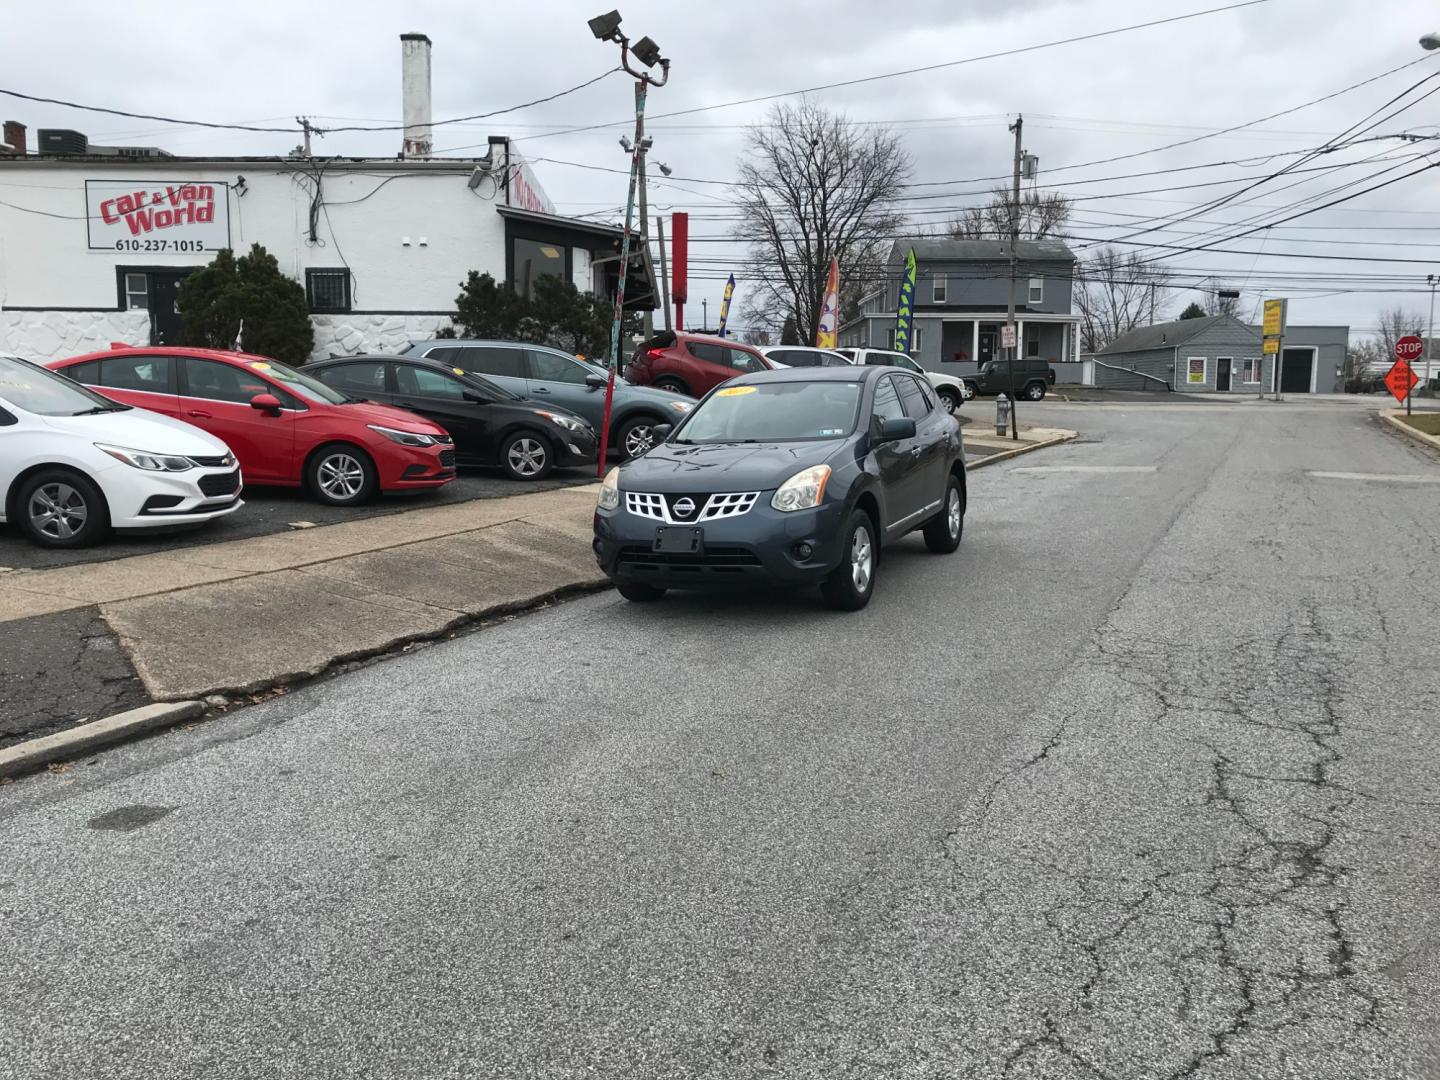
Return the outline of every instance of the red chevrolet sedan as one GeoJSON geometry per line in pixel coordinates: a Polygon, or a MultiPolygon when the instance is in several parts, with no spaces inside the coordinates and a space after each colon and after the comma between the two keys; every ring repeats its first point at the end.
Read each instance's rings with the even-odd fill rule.
{"type": "Polygon", "coordinates": [[[320,501],[334,505],[356,505],[374,496],[376,492],[436,488],[455,479],[453,442],[443,429],[409,411],[360,401],[277,361],[250,354],[200,349],[158,347],[117,349],[50,362],[47,366],[122,404],[159,412],[193,425],[223,440],[239,459],[246,484],[305,487],[320,501]]]}

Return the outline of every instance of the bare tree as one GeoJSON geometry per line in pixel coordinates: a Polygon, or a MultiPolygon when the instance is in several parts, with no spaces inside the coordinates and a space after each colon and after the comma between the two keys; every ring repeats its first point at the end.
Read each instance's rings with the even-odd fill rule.
{"type": "MultiPolygon", "coordinates": [[[[998,187],[992,189],[989,204],[970,208],[950,223],[947,234],[953,238],[970,239],[1008,239],[1011,234],[1012,211],[1013,207],[1010,191],[998,187]]],[[[1020,238],[1025,239],[1042,239],[1058,235],[1070,218],[1073,207],[1072,201],[1060,194],[1031,188],[1022,191],[1020,203],[1020,238]]]]}
{"type": "Polygon", "coordinates": [[[772,335],[769,329],[762,327],[751,327],[743,332],[740,339],[743,343],[759,347],[764,347],[772,344],[772,335]]]}
{"type": "Polygon", "coordinates": [[[1388,354],[1379,340],[1371,338],[1362,341],[1347,351],[1343,372],[1344,388],[1347,393],[1367,393],[1373,391],[1389,365],[1386,361],[1388,354]]]}
{"type": "Polygon", "coordinates": [[[753,307],[793,315],[801,341],[814,341],[830,260],[839,258],[843,282],[875,281],[882,273],[891,238],[903,226],[903,215],[894,208],[912,165],[898,138],[885,128],[850,126],[843,115],[808,103],[774,105],[765,123],[750,128],[737,182],[741,221],[733,234],[751,247],[747,274],[754,286],[753,307]]]}
{"type": "Polygon", "coordinates": [[[1137,251],[1122,251],[1106,246],[1095,249],[1093,256],[1076,263],[1074,297],[1081,316],[1081,349],[1096,353],[1117,338],[1139,326],[1157,321],[1161,318],[1169,296],[1170,271],[1145,261],[1137,251]]]}
{"type": "Polygon", "coordinates": [[[1240,310],[1241,301],[1239,297],[1231,296],[1222,296],[1217,292],[1209,306],[1209,315],[1227,315],[1238,318],[1240,310]]]}
{"type": "Polygon", "coordinates": [[[1383,347],[1383,356],[1393,358],[1395,345],[1399,338],[1409,334],[1419,335],[1423,338],[1425,334],[1425,314],[1419,311],[1409,311],[1399,306],[1381,312],[1378,319],[1379,340],[1383,347]]]}

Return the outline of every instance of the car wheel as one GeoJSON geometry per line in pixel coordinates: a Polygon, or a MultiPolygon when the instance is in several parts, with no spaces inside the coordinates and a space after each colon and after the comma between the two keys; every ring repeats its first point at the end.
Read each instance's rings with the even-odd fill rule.
{"type": "Polygon", "coordinates": [[[928,549],[933,553],[946,554],[954,552],[961,544],[965,509],[965,498],[958,479],[952,474],[948,479],[941,511],[924,526],[923,536],[928,549]]]}
{"type": "Polygon", "coordinates": [[[1025,396],[1032,401],[1038,401],[1043,399],[1046,394],[1046,388],[1044,383],[1040,382],[1031,382],[1025,389],[1025,396]]]}
{"type": "Polygon", "coordinates": [[[323,447],[312,455],[308,462],[306,480],[311,493],[321,502],[335,506],[350,506],[359,505],[372,499],[378,491],[378,474],[369,456],[357,447],[347,444],[332,444],[323,447]]]}
{"type": "Polygon", "coordinates": [[[657,440],[654,430],[657,424],[656,420],[650,417],[637,417],[626,422],[618,428],[614,444],[623,460],[628,460],[642,455],[654,446],[657,440]]]}
{"type": "Polygon", "coordinates": [[[960,399],[955,390],[947,387],[938,390],[937,394],[946,412],[952,415],[956,412],[960,405],[960,399]]]}
{"type": "Polygon", "coordinates": [[[620,595],[628,601],[636,603],[645,603],[654,602],[662,599],[666,591],[665,589],[641,583],[626,582],[622,583],[616,582],[616,588],[620,595]]]}
{"type": "Polygon", "coordinates": [[[24,533],[38,545],[55,548],[78,548],[88,546],[100,540],[109,530],[108,508],[100,491],[87,477],[66,469],[48,469],[30,477],[18,491],[16,501],[19,525],[24,533]]]}
{"type": "Polygon", "coordinates": [[[672,377],[662,377],[653,384],[655,388],[687,396],[693,396],[687,385],[680,380],[672,377]]]}
{"type": "Polygon", "coordinates": [[[548,442],[535,432],[521,431],[510,436],[502,446],[500,456],[501,464],[512,478],[523,480],[539,480],[547,476],[554,468],[554,455],[548,442]]]}
{"type": "Polygon", "coordinates": [[[964,382],[962,385],[964,389],[966,401],[971,400],[977,397],[978,393],[976,385],[970,382],[964,382]]]}
{"type": "Polygon", "coordinates": [[[856,509],[852,514],[848,523],[843,544],[843,556],[840,564],[821,585],[822,595],[827,605],[835,610],[852,611],[864,608],[873,594],[878,547],[872,520],[864,511],[856,509]]]}

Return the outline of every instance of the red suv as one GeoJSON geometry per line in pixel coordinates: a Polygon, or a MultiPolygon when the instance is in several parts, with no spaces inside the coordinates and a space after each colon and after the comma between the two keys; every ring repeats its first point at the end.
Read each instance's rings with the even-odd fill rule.
{"type": "Polygon", "coordinates": [[[651,386],[697,397],[702,396],[715,386],[739,375],[774,368],[757,349],[727,339],[694,334],[664,331],[640,346],[624,373],[627,380],[634,384],[651,386]]]}
{"type": "Polygon", "coordinates": [[[320,381],[265,357],[234,352],[181,348],[124,348],[50,362],[47,366],[123,404],[161,413],[197,427],[224,441],[238,458],[247,483],[306,488],[319,500],[333,505],[356,505],[383,491],[436,488],[455,479],[455,455],[451,438],[442,428],[406,410],[355,400],[320,381]]]}

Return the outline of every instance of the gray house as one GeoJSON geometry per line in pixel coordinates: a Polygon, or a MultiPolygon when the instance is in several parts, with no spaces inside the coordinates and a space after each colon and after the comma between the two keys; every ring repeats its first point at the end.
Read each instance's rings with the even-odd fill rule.
{"type": "MultiPolygon", "coordinates": [[[[1008,241],[939,239],[894,244],[888,260],[885,286],[863,299],[859,317],[839,328],[840,347],[892,348],[900,283],[909,248],[916,250],[917,272],[910,352],[926,369],[972,374],[979,364],[1003,355],[1000,332],[1007,319],[1010,250],[1008,241]]],[[[1017,332],[1026,356],[1041,356],[1056,364],[1078,360],[1079,316],[1071,313],[1075,255],[1059,240],[1020,241],[1016,248],[1018,268],[1015,290],[1017,332]]]]}
{"type": "MultiPolygon", "coordinates": [[[[1094,357],[1094,384],[1114,389],[1171,389],[1184,392],[1254,393],[1271,390],[1272,357],[1264,356],[1261,329],[1225,314],[1139,327],[1113,341],[1094,357]]],[[[1349,332],[1346,326],[1288,326],[1282,343],[1281,390],[1285,393],[1337,393],[1343,389],[1342,375],[1349,332]]]]}

